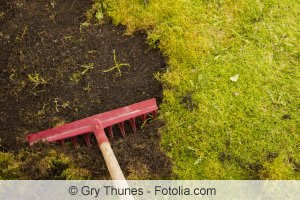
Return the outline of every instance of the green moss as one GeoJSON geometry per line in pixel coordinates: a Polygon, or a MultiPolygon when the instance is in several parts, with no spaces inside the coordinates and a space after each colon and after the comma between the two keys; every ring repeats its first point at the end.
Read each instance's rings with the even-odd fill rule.
{"type": "Polygon", "coordinates": [[[91,172],[85,169],[73,167],[72,167],[70,168],[69,168],[63,171],[62,176],[63,177],[65,178],[63,179],[70,180],[86,180],[91,179],[91,172]]]}
{"type": "Polygon", "coordinates": [[[292,164],[290,163],[289,162],[287,156],[283,154],[282,154],[270,162],[268,162],[264,163],[263,168],[260,172],[260,178],[263,179],[274,180],[289,179],[293,179],[294,177],[293,178],[294,169],[292,164]]]}
{"type": "Polygon", "coordinates": [[[62,179],[63,177],[62,175],[63,171],[67,169],[71,164],[71,159],[63,154],[55,152],[57,151],[51,150],[50,150],[45,157],[37,162],[38,169],[42,176],[47,177],[51,177],[54,179],[62,179]]]}
{"type": "Polygon", "coordinates": [[[86,169],[84,169],[77,167],[72,159],[68,156],[63,153],[52,150],[47,150],[36,153],[23,150],[17,154],[5,153],[0,152],[0,180],[3,179],[51,179],[84,180],[91,178],[91,172],[86,169]]]}
{"type": "Polygon", "coordinates": [[[21,176],[20,167],[20,163],[13,154],[0,152],[0,180],[17,179],[19,179],[21,176]]]}
{"type": "Polygon", "coordinates": [[[103,11],[105,8],[102,3],[101,0],[94,0],[94,2],[92,6],[93,7],[89,9],[86,13],[86,17],[88,22],[94,17],[99,21],[103,19],[104,16],[103,11]]]}
{"type": "Polygon", "coordinates": [[[112,17],[115,24],[126,24],[128,35],[138,30],[146,30],[148,34],[148,41],[153,46],[157,45],[168,58],[168,71],[158,77],[164,87],[164,100],[161,106],[161,116],[166,124],[162,132],[162,146],[171,158],[174,165],[174,170],[181,179],[286,179],[299,177],[295,169],[300,164],[300,157],[297,146],[300,140],[296,125],[299,118],[299,69],[299,50],[298,46],[299,36],[299,17],[298,13],[299,5],[293,0],[273,1],[240,0],[236,1],[227,0],[201,1],[177,0],[150,0],[146,7],[141,0],[104,0],[107,6],[107,14],[112,17]],[[271,152],[280,155],[285,152],[285,158],[280,157],[271,162],[268,156],[271,152]],[[229,79],[238,74],[240,78],[235,82],[229,79]],[[183,101],[186,97],[190,98],[191,107],[183,101]]]}

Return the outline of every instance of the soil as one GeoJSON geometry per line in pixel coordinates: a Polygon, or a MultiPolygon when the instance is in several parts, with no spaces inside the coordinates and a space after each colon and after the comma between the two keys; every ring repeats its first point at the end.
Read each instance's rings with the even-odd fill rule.
{"type": "MultiPolygon", "coordinates": [[[[110,20],[106,18],[100,22],[86,22],[86,11],[91,8],[92,0],[44,0],[26,1],[0,0],[0,127],[0,150],[5,151],[11,151],[18,152],[25,149],[29,151],[43,151],[39,148],[30,149],[26,141],[26,135],[79,119],[151,98],[155,98],[161,103],[162,89],[160,84],[154,77],[155,73],[163,71],[166,66],[164,58],[158,50],[150,48],[147,44],[145,34],[138,32],[131,36],[124,35],[125,27],[111,25],[110,20]],[[116,62],[126,64],[120,67],[121,74],[117,69],[105,71],[115,66],[116,62]]],[[[149,172],[152,176],[147,178],[156,178],[169,177],[171,172],[171,165],[165,154],[159,149],[159,128],[163,125],[156,119],[135,134],[129,132],[127,137],[123,139],[119,136],[111,143],[125,175],[135,178],[133,174],[143,169],[149,172]]],[[[91,170],[95,179],[109,178],[102,156],[96,145],[91,148],[83,146],[77,149],[71,148],[61,148],[50,145],[42,148],[52,148],[72,156],[78,166],[91,170]]],[[[36,179],[40,177],[34,175],[34,170],[27,169],[30,178],[36,179]]]]}

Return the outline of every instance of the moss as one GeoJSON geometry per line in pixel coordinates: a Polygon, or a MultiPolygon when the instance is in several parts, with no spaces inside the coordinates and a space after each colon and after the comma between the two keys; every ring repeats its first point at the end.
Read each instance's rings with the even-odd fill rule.
{"type": "Polygon", "coordinates": [[[0,180],[15,179],[19,179],[22,175],[21,171],[20,170],[20,163],[13,154],[0,152],[0,180]]]}
{"type": "Polygon", "coordinates": [[[63,174],[61,174],[64,179],[69,180],[86,180],[91,179],[92,175],[91,172],[85,169],[73,167],[69,167],[71,168],[68,168],[61,173],[63,174]]]}
{"type": "Polygon", "coordinates": [[[17,154],[7,153],[0,153],[0,179],[53,179],[82,180],[91,179],[91,172],[85,169],[80,168],[76,166],[73,160],[68,156],[61,152],[58,152],[54,150],[44,150],[37,153],[23,150],[17,154]]]}
{"type": "Polygon", "coordinates": [[[45,157],[37,162],[37,166],[39,171],[40,171],[41,175],[48,178],[48,177],[52,177],[55,179],[62,179],[62,175],[63,171],[67,169],[69,167],[71,163],[71,159],[64,155],[53,150],[50,150],[45,157]]]}
{"type": "Polygon", "coordinates": [[[171,158],[174,165],[174,170],[180,179],[287,179],[299,177],[294,167],[287,162],[287,158],[280,157],[271,162],[267,156],[269,152],[285,152],[295,165],[299,166],[300,160],[297,145],[300,136],[297,131],[298,107],[299,82],[297,68],[299,61],[298,45],[299,35],[297,31],[299,18],[297,11],[300,5],[291,0],[275,1],[238,0],[213,1],[151,0],[145,7],[141,0],[104,0],[107,6],[107,12],[115,24],[122,24],[127,26],[127,35],[139,30],[145,30],[148,34],[148,41],[154,47],[159,47],[168,58],[168,71],[158,77],[164,88],[164,100],[161,106],[161,117],[166,124],[162,132],[162,146],[171,158]],[[181,99],[189,95],[189,104],[193,105],[191,110],[181,99]],[[229,79],[237,74],[240,78],[234,82],[229,79]]]}
{"type": "Polygon", "coordinates": [[[294,173],[294,168],[293,164],[289,163],[287,156],[283,154],[282,154],[270,162],[268,162],[264,163],[263,168],[260,172],[260,174],[259,174],[261,179],[273,180],[292,179],[295,177],[294,173]]]}
{"type": "Polygon", "coordinates": [[[133,165],[128,166],[128,174],[127,179],[132,180],[148,180],[152,178],[154,177],[152,176],[151,175],[151,174],[147,166],[147,165],[144,164],[140,162],[138,162],[133,165]]]}
{"type": "Polygon", "coordinates": [[[94,2],[92,6],[93,7],[89,9],[86,13],[86,18],[88,22],[93,19],[94,16],[98,21],[102,20],[104,16],[103,11],[105,9],[105,5],[104,7],[101,0],[94,0],[94,2]]]}

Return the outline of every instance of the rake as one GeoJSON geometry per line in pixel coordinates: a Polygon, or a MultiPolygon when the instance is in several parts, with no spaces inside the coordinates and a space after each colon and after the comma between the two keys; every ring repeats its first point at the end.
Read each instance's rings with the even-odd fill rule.
{"type": "Polygon", "coordinates": [[[43,131],[28,135],[27,139],[31,147],[35,143],[40,141],[47,142],[60,142],[63,146],[65,139],[71,138],[73,144],[76,146],[78,145],[76,136],[83,135],[84,139],[88,146],[92,145],[90,144],[90,133],[94,133],[100,149],[102,153],[107,167],[111,176],[112,180],[125,180],[124,176],[116,158],[113,152],[110,144],[105,132],[105,128],[111,139],[113,138],[113,126],[117,124],[123,137],[125,137],[125,122],[129,121],[130,124],[134,133],[136,133],[137,128],[136,125],[136,118],[140,117],[143,122],[145,122],[149,114],[151,114],[155,117],[158,109],[155,98],[148,100],[99,114],[76,121],[57,127],[43,131]]]}

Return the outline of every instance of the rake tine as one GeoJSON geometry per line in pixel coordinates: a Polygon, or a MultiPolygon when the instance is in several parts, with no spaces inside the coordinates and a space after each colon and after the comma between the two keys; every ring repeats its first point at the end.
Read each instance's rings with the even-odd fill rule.
{"type": "Polygon", "coordinates": [[[157,111],[154,111],[152,112],[153,118],[156,118],[157,114],[157,111]]]}
{"type": "Polygon", "coordinates": [[[112,150],[104,129],[107,127],[110,138],[113,139],[113,126],[118,124],[121,133],[124,138],[125,136],[125,125],[126,121],[129,121],[135,134],[137,130],[136,118],[142,118],[143,123],[147,122],[147,118],[149,114],[158,115],[154,111],[158,109],[156,99],[152,97],[152,99],[147,100],[137,103],[98,114],[57,127],[49,129],[32,134],[27,135],[27,139],[30,146],[31,146],[40,141],[49,142],[49,143],[54,142],[61,143],[62,146],[64,146],[64,140],[70,138],[72,142],[76,149],[79,147],[76,136],[83,135],[88,146],[92,145],[91,144],[89,133],[93,133],[97,140],[100,149],[102,153],[108,169],[111,175],[112,180],[125,180],[124,176],[116,158],[112,150]]]}
{"type": "Polygon", "coordinates": [[[76,149],[78,146],[77,138],[76,137],[72,137],[74,138],[71,138],[71,140],[73,144],[75,147],[76,149]]]}
{"type": "Polygon", "coordinates": [[[60,140],[58,141],[62,146],[63,148],[64,146],[64,140],[60,140]]]}
{"type": "Polygon", "coordinates": [[[146,121],[147,116],[148,115],[144,114],[140,116],[142,120],[142,122],[146,121]]]}
{"type": "Polygon", "coordinates": [[[119,125],[120,130],[123,137],[125,137],[125,131],[124,126],[124,122],[121,122],[117,125],[119,125]]]}
{"type": "Polygon", "coordinates": [[[111,139],[115,138],[113,136],[113,131],[112,126],[109,126],[108,129],[109,135],[111,139]]]}
{"type": "Polygon", "coordinates": [[[84,137],[85,141],[89,148],[91,146],[89,134],[85,134],[84,137]]]}
{"type": "Polygon", "coordinates": [[[136,133],[137,127],[136,129],[136,125],[135,118],[131,119],[130,120],[130,124],[132,128],[134,133],[136,133]]]}

